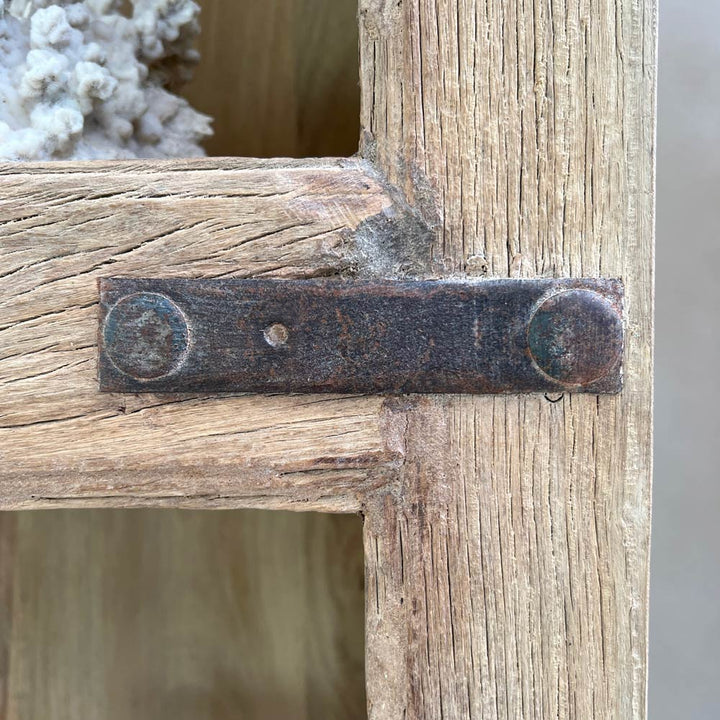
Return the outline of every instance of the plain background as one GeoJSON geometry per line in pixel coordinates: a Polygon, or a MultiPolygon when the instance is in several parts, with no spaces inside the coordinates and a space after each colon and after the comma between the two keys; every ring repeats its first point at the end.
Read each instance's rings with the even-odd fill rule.
{"type": "Polygon", "coordinates": [[[720,212],[720,0],[660,0],[659,134],[658,139],[655,463],[650,612],[650,720],[719,720],[720,712],[720,490],[719,476],[720,424],[718,407],[720,360],[720,243],[718,223],[720,212]]]}

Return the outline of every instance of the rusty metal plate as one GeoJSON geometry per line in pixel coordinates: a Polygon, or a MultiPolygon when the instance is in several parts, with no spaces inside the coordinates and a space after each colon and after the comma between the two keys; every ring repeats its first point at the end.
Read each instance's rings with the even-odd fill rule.
{"type": "Polygon", "coordinates": [[[381,282],[314,280],[209,280],[109,278],[100,280],[99,380],[101,390],[116,392],[244,392],[441,393],[618,392],[620,388],[623,345],[622,286],[619,280],[595,279],[381,282]]]}

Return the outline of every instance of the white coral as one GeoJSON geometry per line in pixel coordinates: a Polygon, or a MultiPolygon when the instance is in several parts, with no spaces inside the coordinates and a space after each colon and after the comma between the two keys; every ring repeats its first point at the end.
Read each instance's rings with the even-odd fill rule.
{"type": "Polygon", "coordinates": [[[121,0],[87,0],[80,2],[37,0],[0,0],[0,159],[19,160],[202,156],[200,141],[210,133],[210,119],[192,109],[186,101],[166,89],[188,79],[190,69],[198,58],[192,44],[199,30],[197,4],[192,0],[132,0],[133,14],[129,19],[121,13],[121,0]]]}

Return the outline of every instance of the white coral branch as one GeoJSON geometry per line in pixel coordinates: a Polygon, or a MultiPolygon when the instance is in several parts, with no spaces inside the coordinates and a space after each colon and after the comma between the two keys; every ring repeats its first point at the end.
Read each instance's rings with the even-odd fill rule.
{"type": "Polygon", "coordinates": [[[198,59],[192,44],[199,30],[197,4],[191,0],[134,0],[133,17],[124,17],[118,0],[86,0],[82,2],[49,2],[45,0],[0,0],[0,159],[23,160],[195,156],[204,154],[199,143],[210,133],[210,118],[193,110],[185,100],[169,92],[166,86],[188,78],[188,69],[198,59]]]}

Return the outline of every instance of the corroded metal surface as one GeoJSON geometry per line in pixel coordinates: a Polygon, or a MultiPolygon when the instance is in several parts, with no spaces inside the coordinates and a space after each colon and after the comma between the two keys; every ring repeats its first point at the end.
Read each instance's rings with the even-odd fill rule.
{"type": "Polygon", "coordinates": [[[104,330],[105,351],[119,370],[140,380],[153,380],[172,374],[183,364],[189,345],[189,329],[184,315],[178,306],[167,297],[158,293],[141,292],[128,295],[117,302],[106,316],[104,330]]]}
{"type": "Polygon", "coordinates": [[[119,392],[248,392],[437,393],[619,392],[623,344],[622,287],[620,281],[597,279],[384,282],[255,280],[169,280],[112,278],[100,280],[99,378],[101,390],[119,392]]]}

